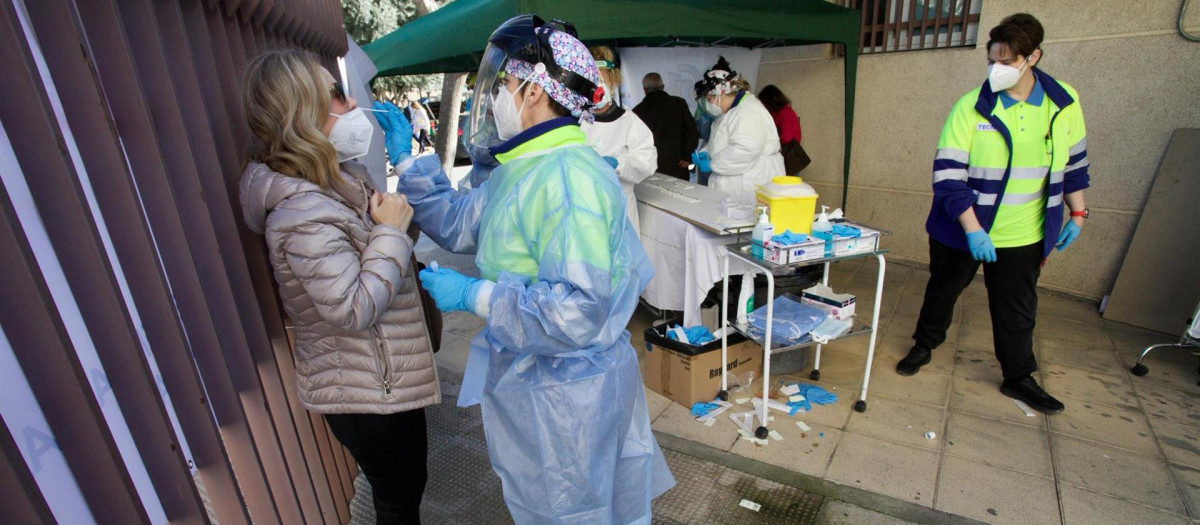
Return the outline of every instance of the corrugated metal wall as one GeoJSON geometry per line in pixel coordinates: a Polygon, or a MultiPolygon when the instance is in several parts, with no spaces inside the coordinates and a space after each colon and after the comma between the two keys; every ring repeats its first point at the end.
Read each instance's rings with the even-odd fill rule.
{"type": "MultiPolygon", "coordinates": [[[[199,479],[220,523],[347,523],[355,465],[322,420],[299,406],[289,342],[260,237],[248,231],[240,219],[236,186],[248,140],[238,94],[240,75],[249,58],[270,47],[298,47],[315,51],[330,70],[347,45],[337,0],[0,0],[0,119],[31,203],[15,199],[7,182],[0,199],[0,325],[91,518],[100,523],[149,523],[158,512],[173,522],[204,522],[209,519],[195,479],[199,479]],[[79,362],[80,337],[67,330],[74,322],[84,326],[139,457],[124,456],[91,375],[79,362]],[[45,271],[46,257],[56,258],[78,312],[64,313],[45,271]],[[24,203],[35,209],[51,251],[39,252],[30,238],[30,217],[17,212],[24,203]],[[153,490],[139,489],[130,462],[143,465],[153,490]],[[194,458],[194,475],[183,452],[194,458]]],[[[32,471],[18,432],[6,422],[0,445],[6,458],[0,471],[0,523],[49,522],[60,517],[45,483],[32,471]]]]}

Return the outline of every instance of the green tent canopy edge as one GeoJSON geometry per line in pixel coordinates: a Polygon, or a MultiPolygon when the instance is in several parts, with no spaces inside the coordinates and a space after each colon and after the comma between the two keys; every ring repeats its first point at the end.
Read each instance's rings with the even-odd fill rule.
{"type": "Polygon", "coordinates": [[[858,48],[861,22],[860,12],[820,0],[455,0],[435,12],[407,23],[395,31],[362,47],[378,68],[378,76],[437,73],[471,72],[476,69],[489,36],[501,23],[518,14],[535,13],[545,19],[556,18],[572,22],[585,44],[619,47],[646,46],[719,46],[756,48],[831,43],[844,44],[845,113],[842,208],[846,208],[849,173],[858,48]]]}

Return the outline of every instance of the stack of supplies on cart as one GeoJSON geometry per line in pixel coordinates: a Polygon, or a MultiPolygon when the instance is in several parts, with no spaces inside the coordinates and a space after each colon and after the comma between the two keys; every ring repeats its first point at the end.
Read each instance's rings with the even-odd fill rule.
{"type": "MultiPolygon", "coordinates": [[[[809,333],[826,319],[829,315],[827,311],[821,308],[806,304],[794,296],[789,294],[778,297],[774,301],[772,332],[772,345],[789,346],[808,341],[809,333]]],[[[752,312],[749,316],[749,331],[750,335],[761,341],[765,341],[766,328],[767,306],[765,305],[752,312]]]]}

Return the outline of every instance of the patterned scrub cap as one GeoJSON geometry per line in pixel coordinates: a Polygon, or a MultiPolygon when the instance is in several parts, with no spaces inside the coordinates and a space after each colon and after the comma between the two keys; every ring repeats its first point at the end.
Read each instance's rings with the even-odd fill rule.
{"type": "MultiPolygon", "coordinates": [[[[590,105],[593,101],[571,90],[553,78],[543,68],[539,69],[529,62],[513,59],[508,61],[505,69],[506,73],[541,86],[551,98],[570,111],[571,115],[590,123],[594,118],[590,105]]],[[[581,41],[562,31],[554,31],[549,38],[555,62],[562,68],[573,72],[585,78],[599,87],[603,84],[596,64],[590,52],[581,41]]],[[[553,31],[548,27],[542,27],[537,31],[553,31]]]]}

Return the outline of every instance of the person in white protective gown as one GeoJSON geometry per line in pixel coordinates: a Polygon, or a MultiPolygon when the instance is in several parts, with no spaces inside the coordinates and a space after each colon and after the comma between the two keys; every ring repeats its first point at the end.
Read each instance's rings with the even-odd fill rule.
{"type": "Polygon", "coordinates": [[[711,172],[708,185],[718,190],[752,199],[756,186],[770,181],[773,177],[786,175],[778,134],[771,114],[749,90],[749,84],[732,70],[724,57],[720,57],[716,65],[705,73],[696,86],[697,103],[709,114],[715,117],[710,139],[694,160],[702,172],[711,172]]]}
{"type": "Polygon", "coordinates": [[[421,271],[421,281],[443,311],[467,310],[487,320],[485,328],[472,340],[459,405],[481,404],[490,462],[502,481],[504,500],[518,524],[650,523],[651,500],[675,484],[653,435],[637,361],[626,326],[653,269],[625,215],[625,200],[612,167],[588,145],[577,121],[590,119],[600,82],[595,63],[569,24],[522,14],[502,24],[490,38],[477,75],[475,101],[466,127],[477,170],[491,171],[477,187],[463,193],[453,190],[437,158],[430,156],[401,163],[398,187],[414,208],[414,220],[424,233],[444,248],[456,252],[475,252],[481,280],[441,267],[421,271]],[[479,156],[490,151],[492,161],[479,156]]]}
{"type": "Polygon", "coordinates": [[[603,98],[594,110],[595,118],[593,123],[584,122],[579,125],[587,137],[587,144],[592,147],[615,169],[626,200],[626,213],[640,239],[640,226],[634,187],[655,172],[657,165],[657,152],[651,130],[637,115],[620,107],[617,102],[619,98],[618,91],[621,81],[620,70],[616,67],[612,50],[604,46],[589,48],[599,68],[604,87],[603,98]]]}

